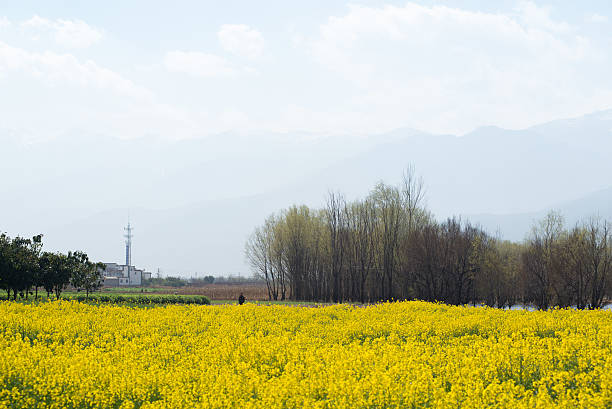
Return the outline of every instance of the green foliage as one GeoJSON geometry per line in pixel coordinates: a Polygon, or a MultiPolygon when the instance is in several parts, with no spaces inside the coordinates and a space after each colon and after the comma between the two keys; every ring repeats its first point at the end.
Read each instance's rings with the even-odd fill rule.
{"type": "Polygon", "coordinates": [[[63,290],[70,284],[77,289],[83,289],[88,293],[102,287],[102,278],[103,264],[91,262],[85,252],[77,251],[66,254],[58,253],[42,252],[42,234],[29,239],[19,237],[11,238],[4,234],[0,234],[0,289],[5,289],[8,298],[17,299],[18,295],[26,299],[33,292],[37,299],[39,287],[45,288],[48,296],[53,292],[58,300],[63,290]]]}
{"type": "MultiPolygon", "coordinates": [[[[67,300],[72,300],[82,302],[107,303],[112,304],[147,305],[187,304],[204,305],[210,305],[211,301],[208,297],[199,295],[183,295],[161,294],[133,294],[99,293],[84,294],[80,293],[69,292],[62,295],[60,299],[67,300]]],[[[7,300],[7,295],[0,295],[0,300],[7,300]]],[[[46,298],[51,301],[54,298],[46,298]]]]}
{"type": "Polygon", "coordinates": [[[148,294],[144,295],[130,294],[106,294],[94,293],[87,296],[81,294],[77,295],[71,295],[64,298],[82,302],[85,301],[94,301],[106,303],[123,303],[141,305],[166,304],[187,304],[210,305],[210,300],[207,296],[193,295],[181,295],[159,294],[148,294]]]}
{"type": "Polygon", "coordinates": [[[39,267],[38,258],[41,246],[41,240],[42,236],[36,236],[31,239],[26,239],[19,237],[11,239],[3,233],[0,237],[0,287],[4,289],[8,292],[10,297],[11,290],[15,299],[18,293],[26,294],[31,287],[37,284],[39,276],[39,267]]]}

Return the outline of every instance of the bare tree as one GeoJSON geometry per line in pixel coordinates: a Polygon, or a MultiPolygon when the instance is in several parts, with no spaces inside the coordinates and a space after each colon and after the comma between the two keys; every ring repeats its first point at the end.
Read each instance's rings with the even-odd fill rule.
{"type": "Polygon", "coordinates": [[[612,231],[610,223],[606,221],[602,221],[600,217],[592,217],[585,225],[585,240],[586,250],[585,254],[588,279],[591,284],[591,289],[588,303],[588,307],[592,309],[602,307],[612,279],[612,231]]]}
{"type": "Polygon", "coordinates": [[[425,186],[423,178],[417,176],[413,165],[409,165],[404,171],[402,180],[401,189],[402,197],[407,217],[407,227],[409,232],[412,232],[415,226],[420,213],[422,213],[421,207],[425,198],[425,186]]]}
{"type": "Polygon", "coordinates": [[[333,288],[332,293],[332,300],[335,302],[342,302],[341,295],[341,273],[344,260],[344,245],[343,240],[344,236],[342,231],[345,226],[345,221],[343,208],[346,206],[344,198],[340,193],[329,192],[326,207],[326,217],[329,234],[330,242],[331,271],[333,288]]]}
{"type": "Polygon", "coordinates": [[[273,255],[273,246],[275,239],[275,226],[277,222],[275,215],[271,215],[266,220],[263,226],[257,227],[248,240],[245,246],[245,254],[248,261],[255,273],[264,278],[267,286],[269,300],[277,300],[279,292],[279,278],[272,259],[273,255]]]}
{"type": "Polygon", "coordinates": [[[397,255],[399,234],[404,214],[402,206],[400,192],[398,188],[380,183],[376,186],[370,197],[375,205],[376,210],[379,220],[381,254],[382,256],[381,265],[383,280],[381,287],[382,297],[384,299],[390,300],[394,298],[394,271],[396,267],[396,261],[397,255]]]}
{"type": "Polygon", "coordinates": [[[554,274],[554,261],[558,247],[559,241],[563,234],[563,218],[559,213],[552,211],[542,220],[534,226],[530,237],[527,242],[527,248],[523,258],[523,264],[525,275],[525,279],[528,284],[527,288],[529,301],[533,301],[539,309],[548,309],[551,305],[553,292],[552,281],[554,274]]]}
{"type": "Polygon", "coordinates": [[[601,308],[610,298],[612,286],[612,229],[610,224],[598,218],[592,218],[568,231],[560,214],[552,212],[535,224],[531,233],[523,243],[506,242],[491,236],[480,228],[458,218],[451,218],[442,223],[436,222],[423,205],[424,191],[422,179],[415,177],[414,168],[408,167],[400,187],[378,183],[365,200],[347,204],[341,193],[329,192],[324,208],[314,210],[304,206],[293,206],[269,217],[261,227],[255,229],[245,246],[245,253],[253,270],[266,280],[269,299],[331,300],[335,302],[354,301],[362,302],[397,299],[419,299],[457,304],[485,302],[489,306],[511,306],[520,300],[546,310],[554,305],[582,308],[601,308]]]}

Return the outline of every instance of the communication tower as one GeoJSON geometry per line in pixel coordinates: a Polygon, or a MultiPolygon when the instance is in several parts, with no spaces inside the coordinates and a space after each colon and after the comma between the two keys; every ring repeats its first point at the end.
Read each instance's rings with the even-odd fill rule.
{"type": "Polygon", "coordinates": [[[133,228],[132,227],[128,218],[128,222],[127,226],[123,229],[127,232],[124,236],[126,239],[125,243],[126,247],[126,259],[125,263],[128,268],[128,270],[130,269],[132,264],[131,253],[131,247],[133,234],[132,233],[133,228]]]}

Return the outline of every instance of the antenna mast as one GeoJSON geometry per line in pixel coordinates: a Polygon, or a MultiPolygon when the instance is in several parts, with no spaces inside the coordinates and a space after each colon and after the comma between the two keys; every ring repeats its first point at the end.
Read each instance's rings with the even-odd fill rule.
{"type": "Polygon", "coordinates": [[[126,265],[128,266],[128,270],[129,270],[131,265],[132,265],[131,255],[131,251],[132,237],[133,237],[132,232],[133,228],[132,228],[130,223],[129,216],[128,217],[128,222],[127,227],[123,228],[126,232],[127,233],[123,236],[126,238],[125,245],[126,243],[126,265]]]}

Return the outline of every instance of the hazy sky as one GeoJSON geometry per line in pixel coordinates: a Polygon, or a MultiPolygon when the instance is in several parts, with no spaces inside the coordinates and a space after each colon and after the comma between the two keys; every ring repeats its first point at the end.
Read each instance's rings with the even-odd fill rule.
{"type": "MultiPolygon", "coordinates": [[[[394,184],[406,164],[414,163],[428,186],[428,205],[438,217],[458,214],[534,212],[608,188],[611,110],[520,132],[506,132],[488,127],[460,140],[431,133],[464,134],[486,125],[515,129],[612,108],[612,1],[529,2],[512,0],[398,1],[178,1],[134,0],[112,1],[0,1],[0,173],[8,177],[0,178],[0,230],[13,235],[45,234],[46,249],[66,251],[80,248],[99,260],[122,261],[122,234],[129,207],[136,230],[134,253],[137,265],[173,272],[213,272],[244,271],[243,246],[248,234],[272,212],[294,203],[322,203],[328,189],[337,189],[362,198],[378,179],[394,184]]],[[[588,214],[610,206],[606,197],[578,213],[588,214]]]]}
{"type": "Polygon", "coordinates": [[[609,72],[612,56],[612,5],[608,0],[540,2],[508,1],[329,1],[163,1],[141,0],[96,2],[25,1],[3,2],[0,13],[0,129],[36,139],[78,129],[126,138],[153,134],[166,138],[184,138],[225,131],[305,131],[317,133],[372,133],[406,126],[432,132],[464,133],[485,124],[517,129],[557,118],[570,117],[612,107],[612,77],[609,72]]]}

